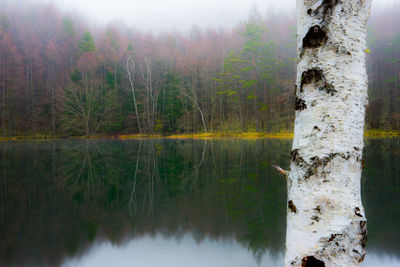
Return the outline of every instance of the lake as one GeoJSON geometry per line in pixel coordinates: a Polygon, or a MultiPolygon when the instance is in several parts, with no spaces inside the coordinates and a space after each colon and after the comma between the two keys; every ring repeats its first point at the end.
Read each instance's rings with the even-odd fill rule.
{"type": "MultiPolygon", "coordinates": [[[[195,267],[226,266],[281,266],[283,261],[286,226],[286,182],[271,166],[275,164],[288,168],[291,140],[266,139],[248,140],[229,139],[225,140],[163,140],[68,140],[5,142],[0,143],[0,266],[154,266],[195,267]]],[[[368,221],[368,233],[367,256],[363,266],[400,266],[400,138],[367,139],[364,154],[364,166],[362,182],[362,195],[368,221]]]]}

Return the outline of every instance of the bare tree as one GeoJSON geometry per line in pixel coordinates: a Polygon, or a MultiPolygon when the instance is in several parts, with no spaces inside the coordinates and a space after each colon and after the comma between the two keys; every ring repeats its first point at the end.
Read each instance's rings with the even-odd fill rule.
{"type": "Polygon", "coordinates": [[[359,266],[364,259],[367,232],[365,214],[361,203],[360,182],[362,167],[363,133],[364,129],[365,111],[367,104],[367,79],[365,63],[366,37],[366,25],[372,0],[297,0],[298,26],[297,40],[298,44],[298,56],[295,109],[296,108],[295,130],[291,158],[290,170],[287,174],[288,186],[288,205],[285,266],[359,266]]]}
{"type": "Polygon", "coordinates": [[[192,100],[193,104],[195,105],[198,110],[200,114],[203,126],[204,132],[206,133],[208,132],[204,116],[204,114],[200,106],[199,105],[196,93],[194,88],[192,85],[191,90],[192,95],[189,95],[185,94],[188,98],[192,100]]]}
{"type": "Polygon", "coordinates": [[[68,89],[65,90],[65,94],[63,97],[63,124],[66,131],[71,131],[79,133],[84,133],[87,137],[97,132],[103,127],[114,121],[118,115],[119,105],[120,100],[114,91],[102,92],[97,84],[93,86],[93,80],[90,85],[83,87],[78,84],[70,84],[68,89]]]}
{"type": "Polygon", "coordinates": [[[139,146],[136,158],[136,163],[134,176],[130,199],[129,204],[129,211],[131,216],[136,213],[137,207],[136,191],[137,177],[139,165],[140,155],[142,143],[142,140],[140,140],[139,146]],[[133,211],[134,209],[134,213],[133,211]]]}
{"type": "Polygon", "coordinates": [[[125,60],[121,65],[124,70],[129,82],[130,87],[130,91],[132,95],[137,123],[138,125],[139,131],[142,135],[142,130],[138,113],[137,103],[136,98],[135,79],[135,64],[134,55],[130,54],[126,56],[125,60]]]}
{"type": "Polygon", "coordinates": [[[144,80],[146,92],[146,103],[147,113],[148,127],[150,132],[153,132],[154,128],[155,117],[157,106],[157,101],[159,93],[153,85],[152,74],[155,71],[152,69],[151,60],[146,56],[145,55],[144,60],[145,66],[141,66],[141,72],[143,80],[144,80]]]}

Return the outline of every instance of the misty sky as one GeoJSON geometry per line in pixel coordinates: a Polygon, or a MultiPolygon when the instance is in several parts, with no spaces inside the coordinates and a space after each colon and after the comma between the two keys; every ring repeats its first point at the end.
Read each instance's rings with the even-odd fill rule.
{"type": "MultiPolygon", "coordinates": [[[[33,0],[37,2],[53,2],[60,6],[67,11],[77,12],[99,23],[106,23],[114,21],[121,21],[129,26],[133,26],[142,30],[151,30],[155,32],[176,30],[185,31],[190,29],[194,24],[203,27],[217,27],[230,28],[246,18],[253,7],[256,6],[261,14],[265,14],[272,11],[284,11],[291,12],[295,7],[296,0],[33,0]]],[[[399,3],[400,0],[374,0],[374,7],[379,6],[384,6],[390,3],[399,3]]]]}

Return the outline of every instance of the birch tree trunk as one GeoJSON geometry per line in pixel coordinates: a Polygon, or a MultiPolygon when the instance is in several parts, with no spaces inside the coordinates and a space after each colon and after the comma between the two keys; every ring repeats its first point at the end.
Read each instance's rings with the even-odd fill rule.
{"type": "Polygon", "coordinates": [[[134,56],[132,55],[127,55],[126,60],[122,66],[123,70],[124,69],[128,79],[130,86],[130,91],[132,95],[133,99],[134,106],[136,118],[140,134],[144,133],[143,132],[141,127],[137,104],[136,99],[136,91],[134,82],[135,80],[135,63],[134,56]]]}
{"type": "Polygon", "coordinates": [[[366,220],[361,201],[360,186],[365,111],[367,104],[367,79],[365,63],[366,37],[366,25],[372,0],[297,0],[298,32],[298,59],[296,89],[296,118],[290,168],[288,175],[288,203],[285,266],[359,266],[365,257],[366,235],[366,220]]]}

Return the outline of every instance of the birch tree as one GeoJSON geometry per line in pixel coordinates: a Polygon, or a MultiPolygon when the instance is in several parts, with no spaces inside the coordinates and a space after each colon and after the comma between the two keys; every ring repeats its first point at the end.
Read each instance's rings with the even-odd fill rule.
{"type": "Polygon", "coordinates": [[[296,115],[293,145],[291,155],[290,172],[287,173],[288,189],[288,203],[285,266],[359,266],[364,259],[367,234],[365,213],[361,201],[360,189],[365,111],[367,104],[367,79],[365,63],[366,37],[366,26],[372,0],[297,0],[298,24],[297,40],[298,44],[297,61],[296,99],[295,103],[296,115]]]}
{"type": "MultiPolygon", "coordinates": [[[[130,87],[130,91],[132,95],[134,106],[136,118],[140,134],[144,133],[143,132],[141,127],[140,120],[138,112],[138,108],[136,99],[135,72],[135,66],[136,66],[134,57],[133,53],[129,53],[126,57],[125,61],[121,65],[124,70],[129,82],[130,87]]],[[[128,48],[128,52],[133,50],[128,48]]]]}
{"type": "Polygon", "coordinates": [[[153,133],[154,129],[155,118],[156,110],[156,105],[159,93],[159,91],[154,89],[153,84],[153,80],[152,76],[154,69],[152,68],[151,61],[146,55],[144,58],[144,62],[145,66],[141,66],[141,72],[143,80],[145,85],[146,93],[146,103],[148,127],[149,132],[153,133]]]}

